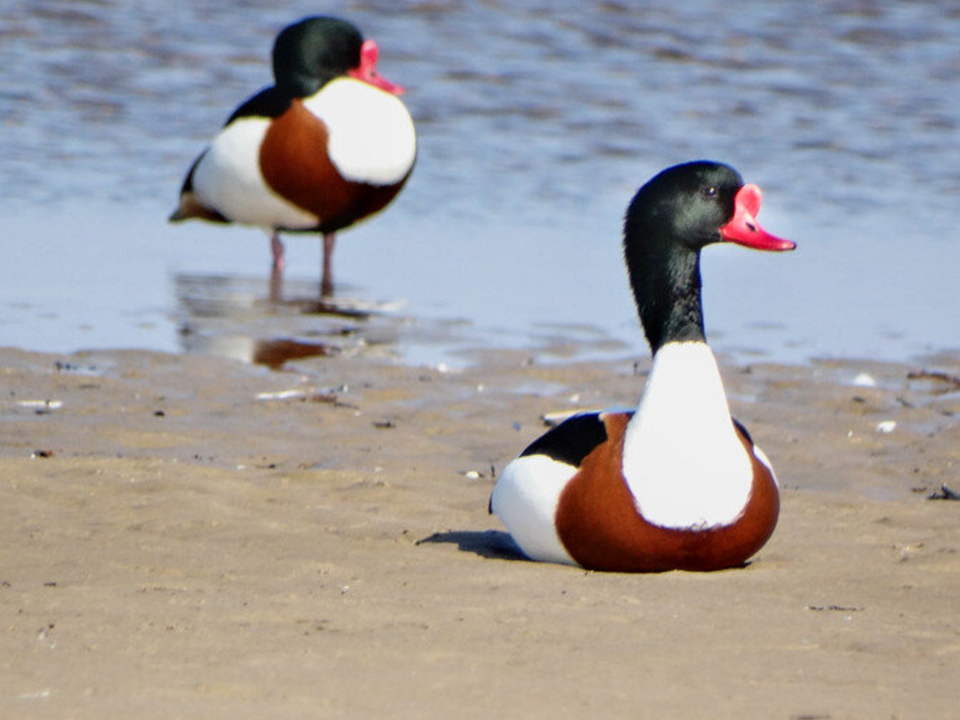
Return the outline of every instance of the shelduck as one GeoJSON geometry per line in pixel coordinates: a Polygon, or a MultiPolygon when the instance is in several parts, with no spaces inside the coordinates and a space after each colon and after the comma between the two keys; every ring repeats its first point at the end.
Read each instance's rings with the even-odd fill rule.
{"type": "Polygon", "coordinates": [[[701,301],[700,252],[714,242],[732,242],[759,250],[790,251],[796,244],[769,234],[756,221],[762,194],[756,185],[745,185],[734,168],[701,160],[668,168],[643,185],[630,203],[625,219],[624,254],[638,313],[653,354],[653,365],[637,410],[578,414],[553,428],[531,444],[502,471],[489,503],[525,555],[534,560],[578,565],[588,569],[625,572],[708,571],[741,566],[764,545],[773,532],[779,515],[779,487],[770,463],[742,425],[732,418],[716,360],[705,338],[701,301]]]}
{"type": "Polygon", "coordinates": [[[169,219],[174,222],[193,218],[263,227],[270,233],[274,270],[283,271],[284,249],[279,232],[317,232],[323,235],[322,295],[327,296],[333,292],[332,260],[337,232],[383,209],[399,192],[411,174],[417,154],[416,132],[410,115],[399,97],[403,88],[388,81],[377,72],[378,48],[374,40],[366,40],[352,23],[333,17],[313,16],[282,29],[273,48],[274,85],[260,91],[237,108],[216,137],[194,162],[183,183],[178,207],[169,219]]]}

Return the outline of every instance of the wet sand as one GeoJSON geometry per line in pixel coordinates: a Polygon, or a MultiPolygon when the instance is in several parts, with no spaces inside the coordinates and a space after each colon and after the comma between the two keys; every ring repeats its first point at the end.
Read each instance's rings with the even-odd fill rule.
{"type": "Polygon", "coordinates": [[[519,557],[486,505],[495,472],[541,431],[543,413],[628,403],[638,397],[649,361],[551,362],[519,352],[478,353],[471,367],[452,373],[352,353],[290,362],[279,372],[218,358],[128,351],[46,355],[0,350],[3,387],[0,604],[4,648],[0,678],[0,715],[21,718],[491,718],[955,718],[960,641],[960,503],[928,499],[944,484],[960,490],[959,360],[947,356],[916,365],[822,362],[805,366],[723,366],[734,410],[773,460],[784,488],[781,522],[771,542],[743,569],[711,574],[618,575],[530,563],[519,557]]]}

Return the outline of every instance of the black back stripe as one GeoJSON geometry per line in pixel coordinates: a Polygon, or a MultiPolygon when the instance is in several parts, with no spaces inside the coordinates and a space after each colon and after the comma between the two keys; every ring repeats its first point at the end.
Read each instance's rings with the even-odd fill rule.
{"type": "Polygon", "coordinates": [[[733,423],[740,433],[747,441],[751,446],[754,445],[751,435],[743,424],[735,418],[732,418],[733,423]]]}
{"type": "Polygon", "coordinates": [[[578,468],[585,457],[599,445],[607,440],[606,428],[598,413],[583,413],[571,417],[553,428],[532,443],[519,456],[543,455],[555,460],[578,468]]]}
{"type": "Polygon", "coordinates": [[[288,94],[284,93],[274,86],[269,86],[247,100],[236,109],[226,122],[225,126],[241,118],[255,117],[272,119],[280,116],[289,108],[293,98],[288,94]]]}

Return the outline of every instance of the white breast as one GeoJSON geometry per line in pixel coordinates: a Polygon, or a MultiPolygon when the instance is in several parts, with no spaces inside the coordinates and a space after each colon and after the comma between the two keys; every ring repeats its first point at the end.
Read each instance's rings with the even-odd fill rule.
{"type": "Polygon", "coordinates": [[[352,78],[339,78],[328,83],[317,93],[304,101],[305,106],[327,125],[329,136],[328,152],[331,160],[342,176],[348,180],[376,185],[391,185],[403,179],[412,168],[416,155],[416,135],[412,119],[402,101],[394,95],[352,78]]]}
{"type": "Polygon", "coordinates": [[[657,353],[638,411],[627,426],[624,443],[623,472],[640,510],[649,522],[668,528],[702,528],[732,523],[740,514],[749,500],[753,477],[752,463],[735,431],[719,371],[712,350],[703,342],[666,343],[657,353]]]}

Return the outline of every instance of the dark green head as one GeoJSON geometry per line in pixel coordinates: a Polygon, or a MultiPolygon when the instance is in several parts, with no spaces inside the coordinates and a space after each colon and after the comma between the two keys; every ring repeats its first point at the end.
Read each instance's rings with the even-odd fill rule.
{"type": "Polygon", "coordinates": [[[701,302],[700,251],[708,244],[727,241],[762,250],[787,250],[795,248],[795,243],[770,235],[755,221],[761,199],[760,189],[754,185],[745,185],[739,173],[728,165],[707,161],[698,161],[670,167],[658,174],[639,189],[628,207],[624,228],[624,252],[632,287],[643,327],[654,352],[667,341],[704,340],[701,302]]]}
{"type": "Polygon", "coordinates": [[[350,22],[335,17],[312,16],[286,27],[276,38],[273,51],[273,68],[276,86],[296,97],[304,97],[313,94],[329,81],[359,67],[361,63],[361,49],[363,45],[363,38],[359,30],[350,22]]]}

